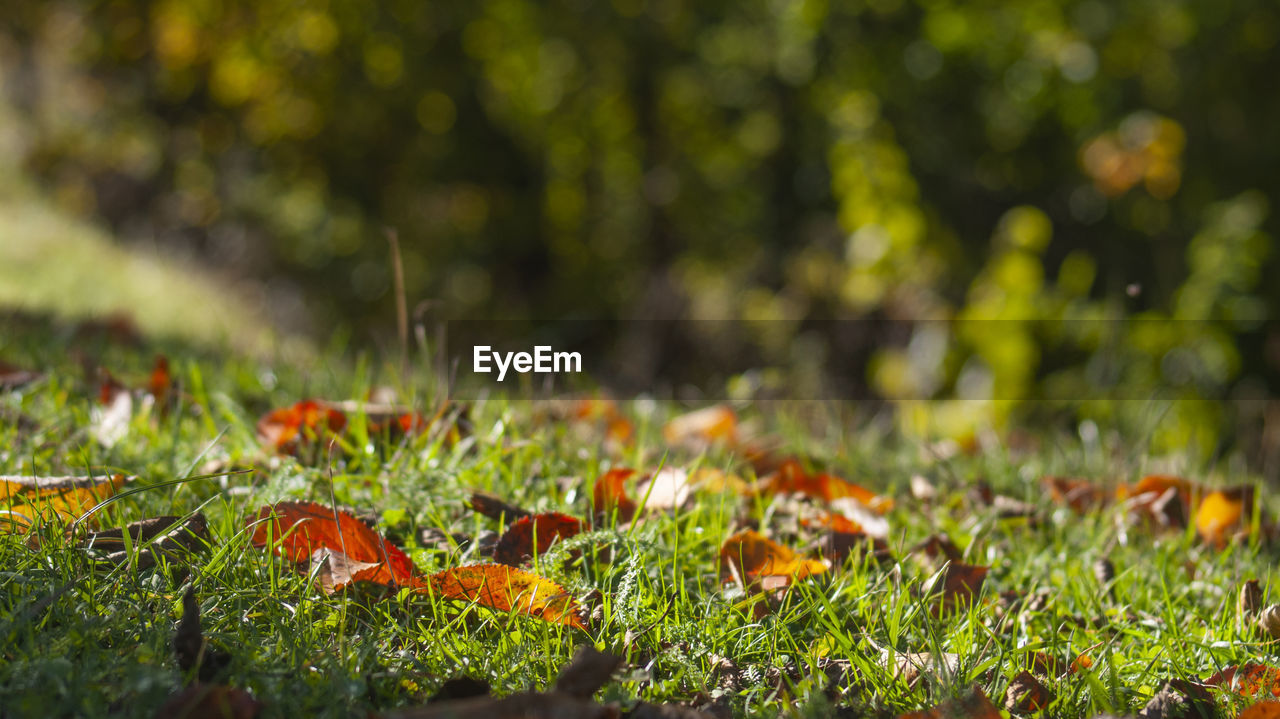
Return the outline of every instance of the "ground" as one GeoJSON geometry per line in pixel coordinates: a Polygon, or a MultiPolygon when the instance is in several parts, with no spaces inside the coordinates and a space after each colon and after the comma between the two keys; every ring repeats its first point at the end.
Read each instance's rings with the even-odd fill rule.
{"type": "MultiPolygon", "coordinates": [[[[295,457],[264,445],[255,428],[260,416],[308,397],[365,398],[374,387],[392,387],[400,401],[430,413],[439,405],[428,382],[368,358],[351,365],[339,356],[302,368],[178,345],[121,346],[108,337],[27,328],[6,335],[0,358],[43,375],[0,396],[0,473],[45,476],[121,473],[137,477],[72,532],[56,521],[28,530],[15,524],[0,539],[0,715],[149,716],[193,675],[180,669],[171,648],[185,590],[194,588],[208,640],[231,657],[216,681],[253,692],[267,717],[294,714],[344,716],[421,704],[449,678],[467,676],[490,683],[496,695],[548,687],[579,646],[620,654],[624,663],[594,698],[629,710],[638,700],[690,704],[735,715],[888,716],[929,707],[976,684],[999,705],[1022,669],[1031,670],[1054,696],[1046,715],[1068,717],[1137,713],[1169,679],[1204,680],[1233,664],[1277,662],[1276,645],[1237,608],[1238,588],[1249,578],[1274,593],[1276,551],[1262,528],[1240,519],[1238,536],[1208,542],[1196,526],[1160,528],[1158,512],[1113,498],[1159,462],[1129,451],[1141,438],[1110,437],[1100,447],[1046,433],[1012,447],[995,439],[966,448],[898,436],[881,420],[810,403],[767,414],[750,404],[734,406],[735,437],[697,425],[673,434],[666,422],[688,408],[657,402],[557,406],[500,398],[470,404],[468,423],[439,418],[431,432],[379,439],[359,407],[328,452],[303,442],[295,457]],[[249,516],[278,501],[303,500],[347,508],[408,553],[417,576],[488,561],[486,541],[512,523],[471,509],[474,491],[484,491],[531,512],[557,511],[592,522],[588,530],[523,564],[567,589],[582,607],[582,628],[450,600],[431,590],[354,584],[330,595],[314,572],[253,544],[249,516]],[[798,456],[808,477],[821,468],[893,502],[882,517],[858,502],[853,515],[885,541],[875,553],[859,541],[846,557],[803,578],[793,569],[755,569],[790,588],[764,590],[748,576],[739,584],[719,555],[727,538],[750,527],[817,563],[834,536],[815,522],[850,503],[761,490],[756,475],[770,473],[745,436],[771,443],[770,458],[798,456]],[[118,527],[152,516],[207,516],[210,534],[194,553],[161,553],[149,568],[133,542],[118,565],[83,547],[85,530],[118,527]],[[623,484],[631,502],[647,505],[628,523],[619,502],[592,503],[597,477],[619,466],[637,468],[640,479],[660,468],[722,478],[693,487],[691,499],[673,509],[651,509],[646,485],[623,484]],[[1053,499],[1041,479],[1053,475],[1085,477],[1104,494],[1106,505],[1080,513],[1053,499]],[[132,391],[132,409],[111,443],[99,379],[81,366],[99,363],[132,391]],[[930,591],[963,564],[989,568],[975,595],[930,591]],[[146,390],[155,352],[169,356],[172,386],[157,402],[146,390]],[[961,554],[949,566],[920,545],[944,534],[961,554]]],[[[1206,485],[1259,483],[1250,474],[1186,471],[1206,485]]],[[[1274,515],[1272,499],[1262,487],[1253,522],[1274,515]]],[[[1213,698],[1223,710],[1249,701],[1218,691],[1213,698]]]]}

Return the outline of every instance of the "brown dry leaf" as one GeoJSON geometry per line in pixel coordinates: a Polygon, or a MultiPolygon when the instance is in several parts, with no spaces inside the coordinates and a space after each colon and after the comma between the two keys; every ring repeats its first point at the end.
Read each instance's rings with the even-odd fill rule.
{"type": "Polygon", "coordinates": [[[903,713],[897,719],[1001,719],[1000,711],[993,705],[980,688],[975,686],[969,693],[962,697],[948,700],[929,710],[903,713]]]}
{"type": "Polygon", "coordinates": [[[663,429],[663,437],[668,444],[701,447],[718,442],[732,444],[737,440],[738,422],[736,412],[724,405],[715,405],[681,415],[667,422],[663,429]]]}
{"type": "Polygon", "coordinates": [[[327,548],[321,548],[314,551],[310,559],[310,571],[315,572],[321,587],[327,594],[334,594],[354,582],[367,581],[382,584],[388,584],[381,575],[382,562],[363,562],[352,559],[344,554],[327,548]]]}
{"type": "Polygon", "coordinates": [[[20,368],[0,359],[0,391],[12,390],[34,381],[42,377],[41,373],[20,368]]]}
{"type": "Polygon", "coordinates": [[[1228,667],[1205,680],[1205,684],[1215,686],[1224,691],[1228,691],[1244,697],[1251,697],[1255,695],[1280,697],[1280,668],[1267,665],[1250,663],[1228,667]]]}
{"type": "Polygon", "coordinates": [[[394,710],[377,716],[381,719],[619,719],[620,715],[615,706],[600,704],[559,692],[540,693],[536,692],[522,692],[500,699],[484,696],[433,703],[420,707],[394,710]]]}
{"type": "Polygon", "coordinates": [[[623,658],[613,654],[598,651],[588,645],[580,648],[570,663],[563,667],[555,683],[555,691],[583,699],[588,699],[607,683],[612,675],[623,662],[623,658]]]}
{"type": "Polygon", "coordinates": [[[230,665],[231,657],[228,653],[211,645],[203,634],[199,603],[193,587],[189,587],[183,597],[183,615],[176,630],[173,642],[174,653],[181,671],[185,673],[196,672],[196,678],[203,682],[212,681],[230,665]]]}
{"type": "Polygon", "coordinates": [[[486,517],[500,521],[512,522],[531,515],[529,511],[509,503],[495,495],[484,492],[474,491],[471,496],[468,503],[471,509],[486,517]]]}
{"type": "Polygon", "coordinates": [[[1117,499],[1124,501],[1131,512],[1160,526],[1182,528],[1186,526],[1190,518],[1190,512],[1198,487],[1186,479],[1165,475],[1148,475],[1132,486],[1120,486],[1116,493],[1117,499]]]}
{"type": "Polygon", "coordinates": [[[979,593],[989,571],[989,567],[972,565],[952,561],[947,566],[929,593],[931,594],[941,591],[941,596],[933,609],[934,616],[940,616],[962,608],[972,603],[979,593]]]}
{"type": "Polygon", "coordinates": [[[1224,547],[1233,534],[1242,530],[1252,514],[1253,496],[1253,488],[1249,486],[1239,486],[1220,490],[1210,491],[1201,499],[1195,513],[1195,523],[1198,534],[1203,540],[1220,548],[1224,547]]]}
{"type": "Polygon", "coordinates": [[[170,719],[176,717],[187,719],[255,719],[263,707],[248,691],[224,685],[214,685],[195,682],[171,696],[155,713],[156,719],[170,719]]]}
{"type": "Polygon", "coordinates": [[[327,549],[343,556],[347,560],[376,565],[376,569],[360,569],[358,579],[388,585],[416,586],[418,582],[416,567],[404,552],[351,515],[311,502],[280,502],[263,508],[248,518],[246,524],[253,528],[252,543],[257,547],[266,547],[269,541],[274,544],[278,553],[297,563],[309,562],[318,549],[327,549]]]}
{"type": "MultiPolygon", "coordinates": [[[[954,653],[909,653],[897,652],[893,657],[892,674],[912,687],[923,677],[955,677],[960,669],[960,656],[954,653]]],[[[882,661],[888,661],[887,650],[882,657],[882,661]]]]}
{"type": "Polygon", "coordinates": [[[151,518],[131,523],[123,530],[119,528],[90,533],[80,542],[85,548],[108,551],[104,559],[116,565],[133,562],[138,570],[149,568],[156,564],[158,554],[173,560],[183,553],[198,551],[209,543],[208,521],[202,513],[198,512],[184,520],[175,516],[151,518]],[[133,544],[147,543],[149,544],[131,555],[125,547],[123,536],[127,530],[133,544]]]}
{"type": "Polygon", "coordinates": [[[722,579],[732,578],[743,586],[759,583],[767,589],[785,586],[792,581],[828,571],[828,564],[821,560],[800,558],[791,550],[770,540],[753,530],[743,530],[726,539],[720,551],[720,559],[722,579]]]}
{"type": "Polygon", "coordinates": [[[1175,679],[1166,682],[1147,703],[1138,715],[1140,719],[1182,719],[1192,717],[1211,717],[1216,716],[1215,702],[1203,685],[1180,679],[1175,679]]]}
{"type": "Polygon", "coordinates": [[[1042,485],[1056,504],[1067,506],[1078,513],[1082,514],[1103,506],[1108,502],[1108,496],[1099,485],[1087,479],[1069,478],[1053,476],[1046,476],[1041,481],[1042,485]]]}
{"type": "Polygon", "coordinates": [[[935,566],[943,561],[957,562],[963,557],[962,552],[946,535],[934,534],[911,548],[910,553],[923,556],[926,562],[935,566]]]}
{"type": "Polygon", "coordinates": [[[56,477],[0,476],[0,503],[7,505],[12,517],[20,517],[29,525],[50,519],[71,520],[79,519],[96,505],[112,496],[127,482],[133,478],[122,474],[116,474],[109,477],[56,477]]]}
{"type": "Polygon", "coordinates": [[[636,470],[627,468],[615,468],[606,472],[597,479],[593,488],[592,501],[593,515],[608,515],[616,510],[618,520],[621,524],[630,521],[636,514],[638,507],[626,494],[624,483],[636,474],[636,470]]]}
{"type": "Polygon", "coordinates": [[[1007,689],[1004,702],[1005,708],[1014,713],[1025,714],[1042,711],[1055,699],[1055,695],[1034,676],[1030,672],[1023,670],[1012,679],[1007,689]]]}
{"type": "Polygon", "coordinates": [[[297,454],[303,445],[339,434],[345,429],[347,422],[345,414],[322,400],[303,400],[290,407],[273,410],[262,417],[257,424],[256,429],[260,442],[280,453],[297,454]]]}
{"type": "Polygon", "coordinates": [[[1280,719],[1280,701],[1266,701],[1251,706],[1247,708],[1239,715],[1238,719],[1280,719]]]}
{"type": "Polygon", "coordinates": [[[551,512],[524,517],[511,524],[498,541],[493,557],[497,562],[513,566],[517,566],[535,554],[543,555],[557,539],[566,539],[582,532],[585,527],[581,520],[561,513],[551,512]]]}
{"type": "Polygon", "coordinates": [[[580,609],[575,600],[559,585],[545,578],[503,564],[482,564],[449,569],[430,576],[427,583],[431,590],[445,598],[472,602],[501,611],[517,611],[554,623],[558,623],[585,630],[580,609]]]}

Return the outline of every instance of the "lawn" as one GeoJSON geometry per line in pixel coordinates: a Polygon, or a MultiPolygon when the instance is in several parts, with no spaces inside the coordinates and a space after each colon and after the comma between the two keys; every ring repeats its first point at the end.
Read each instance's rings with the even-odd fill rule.
{"type": "Polygon", "coordinates": [[[43,499],[14,490],[0,537],[0,716],[156,716],[170,696],[198,678],[252,693],[263,716],[364,716],[421,706],[439,692],[468,693],[460,676],[487,683],[495,697],[548,689],[584,645],[622,659],[587,703],[556,694],[519,700],[530,711],[551,701],[561,716],[585,716],[610,703],[624,716],[897,716],[982,691],[1001,711],[1057,717],[1151,714],[1177,700],[1227,717],[1280,689],[1277,673],[1256,669],[1257,693],[1214,675],[1241,664],[1280,666],[1276,642],[1237,599],[1246,580],[1258,579],[1264,607],[1278,600],[1273,493],[1248,470],[1144,454],[1144,437],[1031,430],[958,444],[899,436],[884,412],[816,403],[741,404],[671,424],[695,408],[659,401],[537,403],[504,396],[445,409],[426,375],[402,377],[394,358],[333,356],[306,367],[171,345],[122,344],[103,334],[50,330],[34,325],[4,331],[0,359],[41,376],[0,392],[0,474],[45,477],[123,474],[132,478],[80,521],[27,521],[43,499]],[[508,611],[448,595],[448,569],[494,562],[494,544],[520,513],[559,512],[581,521],[580,530],[517,564],[567,592],[537,611],[508,611]],[[348,512],[409,556],[412,576],[333,587],[339,560],[294,563],[288,548],[324,549],[318,535],[289,534],[281,502],[311,502],[348,512]],[[377,431],[387,413],[366,403],[343,405],[343,425],[316,438],[259,437],[259,418],[308,398],[361,401],[374,393],[421,412],[431,426],[377,431]],[[208,532],[185,547],[108,530],[162,515],[187,520],[200,513],[208,532]],[[195,667],[173,647],[190,588],[208,644],[195,667]],[[1045,477],[1085,478],[1067,497],[1053,495],[1045,477]],[[148,390],[157,352],[169,358],[169,380],[148,390]],[[619,468],[636,469],[616,493],[598,479],[619,468]],[[97,366],[107,368],[123,388],[104,393],[97,366]],[[750,528],[763,536],[722,551],[727,540],[750,528]],[[1143,476],[1172,473],[1195,483],[1189,486],[1143,476]],[[1215,488],[1252,486],[1256,502],[1244,492],[1213,494],[1215,488]],[[508,503],[489,510],[476,491],[508,503]],[[761,547],[764,536],[796,554],[761,547]]]}

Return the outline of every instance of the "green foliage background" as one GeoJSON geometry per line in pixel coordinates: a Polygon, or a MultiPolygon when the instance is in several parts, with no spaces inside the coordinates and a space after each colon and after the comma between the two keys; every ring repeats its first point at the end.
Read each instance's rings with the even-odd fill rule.
{"type": "Polygon", "coordinates": [[[906,424],[962,436],[977,423],[1006,423],[1014,400],[1045,394],[1089,399],[1077,410],[1090,417],[1150,416],[1150,406],[1102,399],[1114,388],[1175,401],[1156,444],[1216,446],[1228,407],[1186,400],[1262,397],[1272,369],[1267,318],[1280,303],[1280,286],[1262,281],[1274,264],[1280,94],[1267,90],[1279,68],[1280,8],[1261,0],[1002,1],[638,0],[489,0],[453,3],[261,0],[12,0],[0,29],[9,100],[21,111],[22,161],[68,210],[104,219],[120,235],[184,249],[228,273],[262,278],[262,300],[285,321],[389,326],[393,315],[384,227],[399,231],[410,299],[438,298],[448,316],[553,317],[674,316],[779,320],[797,338],[806,319],[935,319],[875,355],[866,381],[888,399],[964,397],[963,412],[901,413],[906,424]]]}

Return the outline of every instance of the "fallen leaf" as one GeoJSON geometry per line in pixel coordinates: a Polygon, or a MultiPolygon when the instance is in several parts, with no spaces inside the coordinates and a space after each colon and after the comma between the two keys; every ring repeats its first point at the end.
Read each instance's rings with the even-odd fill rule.
{"type": "Polygon", "coordinates": [[[637,496],[642,499],[645,509],[672,509],[684,506],[691,496],[693,487],[690,475],[682,469],[667,466],[656,473],[637,488],[637,496]]]}
{"type": "Polygon", "coordinates": [[[975,686],[965,696],[946,700],[931,710],[910,712],[899,715],[898,719],[1001,719],[1001,713],[990,701],[980,688],[975,686]]]}
{"type": "Polygon", "coordinates": [[[667,422],[663,429],[663,437],[668,444],[701,447],[718,442],[732,443],[736,440],[738,421],[736,413],[726,405],[715,405],[681,415],[667,422]]]}
{"type": "Polygon", "coordinates": [[[319,400],[303,400],[290,407],[273,410],[262,417],[256,425],[257,436],[268,447],[285,454],[297,454],[304,444],[319,441],[342,432],[346,426],[346,417],[344,413],[319,400]]]}
{"type": "Polygon", "coordinates": [[[486,517],[500,521],[511,522],[532,515],[529,511],[509,503],[493,494],[477,491],[472,493],[468,503],[471,509],[486,517]]]}
{"type": "Polygon", "coordinates": [[[582,520],[560,513],[552,512],[523,517],[510,525],[499,540],[494,553],[494,558],[497,562],[513,566],[517,566],[535,554],[544,554],[557,539],[565,539],[580,533],[584,528],[582,520]]]}
{"type": "Polygon", "coordinates": [[[1055,698],[1054,694],[1033,675],[1024,669],[1011,680],[1006,692],[1004,704],[1009,711],[1020,714],[1039,712],[1046,708],[1055,698]]]}
{"type": "Polygon", "coordinates": [[[590,699],[592,695],[607,683],[612,675],[623,662],[623,658],[613,654],[597,651],[591,646],[583,646],[576,653],[571,662],[562,669],[555,683],[555,691],[583,699],[590,699]]]}
{"type": "Polygon", "coordinates": [[[1249,663],[1228,667],[1205,680],[1205,684],[1215,686],[1224,691],[1228,691],[1244,697],[1252,697],[1257,694],[1280,697],[1280,668],[1267,665],[1249,663]]]}
{"type": "Polygon", "coordinates": [[[499,699],[486,696],[432,703],[421,707],[395,710],[378,715],[382,719],[618,719],[620,715],[615,706],[600,704],[559,692],[521,692],[499,699]]]}
{"type": "Polygon", "coordinates": [[[173,642],[175,657],[182,672],[187,673],[195,671],[198,681],[204,682],[211,681],[230,665],[231,657],[228,653],[211,645],[203,634],[199,603],[193,587],[189,587],[183,597],[183,615],[177,627],[173,642]]]}
{"type": "Polygon", "coordinates": [[[972,603],[979,593],[989,571],[989,567],[972,565],[956,562],[952,562],[947,565],[929,593],[933,594],[941,591],[941,596],[933,609],[934,616],[940,616],[962,608],[972,603]]]}
{"type": "Polygon", "coordinates": [[[635,515],[638,509],[637,505],[626,495],[624,482],[636,474],[635,469],[623,468],[614,468],[601,475],[595,482],[592,495],[592,508],[595,515],[607,515],[616,511],[618,522],[623,523],[630,521],[635,515]]]}
{"type": "Polygon", "coordinates": [[[314,551],[310,559],[310,571],[314,572],[321,587],[328,594],[334,594],[355,582],[369,582],[388,585],[393,583],[386,579],[382,563],[376,562],[363,562],[352,559],[341,553],[327,548],[321,548],[314,551]]]}
{"type": "Polygon", "coordinates": [[[1280,605],[1272,604],[1259,611],[1257,621],[1257,625],[1263,634],[1269,636],[1274,639],[1280,639],[1280,605]]]}
{"type": "Polygon", "coordinates": [[[107,477],[56,477],[0,476],[0,501],[9,506],[11,512],[26,519],[28,525],[55,517],[64,520],[77,520],[99,503],[114,495],[124,484],[133,478],[122,474],[117,474],[107,477]]]}
{"type": "Polygon", "coordinates": [[[149,376],[147,384],[147,391],[154,398],[156,406],[160,407],[162,412],[165,411],[173,384],[173,380],[170,371],[168,358],[163,355],[157,355],[152,371],[149,376]]]}
{"type": "Polygon", "coordinates": [[[1122,486],[1117,489],[1117,499],[1124,501],[1129,510],[1139,516],[1160,526],[1176,528],[1182,528],[1187,525],[1193,500],[1193,495],[1197,489],[1190,481],[1181,478],[1165,475],[1148,475],[1132,486],[1122,486]]]}
{"type": "Polygon", "coordinates": [[[376,570],[364,569],[359,571],[359,580],[389,585],[416,585],[416,569],[407,555],[350,514],[309,502],[280,502],[263,508],[247,519],[247,525],[253,528],[252,542],[255,547],[265,547],[269,542],[274,544],[279,554],[297,563],[309,562],[316,550],[325,549],[342,555],[347,560],[377,565],[376,570]]]}
{"type": "Polygon", "coordinates": [[[1239,715],[1238,719],[1280,719],[1280,702],[1276,701],[1266,701],[1251,706],[1247,708],[1239,715]]]}
{"type": "Polygon", "coordinates": [[[98,405],[90,409],[90,434],[106,448],[110,448],[120,441],[127,433],[133,412],[133,395],[104,370],[106,379],[100,385],[98,405]]]}
{"type": "Polygon", "coordinates": [[[90,533],[82,540],[81,545],[88,549],[108,551],[105,560],[118,565],[132,562],[138,571],[156,565],[158,555],[163,555],[171,560],[176,560],[181,554],[198,551],[209,543],[208,521],[202,513],[197,512],[184,520],[171,516],[152,518],[129,524],[124,530],[118,528],[90,533]],[[134,545],[146,544],[131,553],[125,546],[123,537],[126,531],[134,545]]]}
{"type": "Polygon", "coordinates": [[[428,577],[428,586],[444,598],[472,602],[501,611],[517,611],[554,623],[558,623],[585,630],[577,603],[561,586],[548,579],[503,564],[482,564],[449,569],[428,577]]]}
{"type": "Polygon", "coordinates": [[[0,360],[0,390],[6,391],[18,388],[34,381],[42,377],[42,374],[37,372],[23,369],[4,361],[0,360]]]}
{"type": "Polygon", "coordinates": [[[175,717],[186,719],[253,719],[257,717],[263,706],[247,691],[224,685],[214,685],[194,682],[171,696],[155,713],[156,719],[169,719],[175,717]]]}
{"type": "MultiPolygon", "coordinates": [[[[897,652],[893,654],[892,675],[902,680],[909,686],[914,687],[919,680],[925,677],[936,678],[951,678],[956,676],[960,667],[960,656],[954,653],[942,653],[938,654],[923,652],[915,653],[897,652]]],[[[889,662],[887,649],[882,656],[882,661],[889,662]]]]}
{"type": "Polygon", "coordinates": [[[800,558],[791,550],[768,539],[754,530],[744,530],[733,535],[726,540],[720,550],[720,559],[722,579],[732,578],[743,586],[760,583],[766,589],[785,586],[792,581],[828,571],[827,563],[821,560],[800,558]]]}
{"type": "Polygon", "coordinates": [[[1243,529],[1244,524],[1252,513],[1253,495],[1253,488],[1249,486],[1241,486],[1227,489],[1210,491],[1201,499],[1195,513],[1195,523],[1198,534],[1203,540],[1220,548],[1226,545],[1232,534],[1243,529]]]}
{"type": "Polygon", "coordinates": [[[963,556],[961,551],[946,535],[934,534],[911,548],[910,553],[923,555],[929,563],[939,564],[943,561],[957,562],[963,556]]]}
{"type": "Polygon", "coordinates": [[[1068,478],[1052,476],[1042,478],[1041,483],[1056,504],[1067,506],[1078,513],[1082,514],[1105,505],[1108,499],[1107,495],[1098,484],[1086,479],[1068,478]]]}
{"type": "Polygon", "coordinates": [[[767,494],[791,493],[804,495],[829,502],[842,498],[851,498],[881,514],[891,509],[894,504],[890,498],[879,496],[869,490],[831,474],[821,473],[811,474],[806,472],[798,459],[791,458],[783,461],[777,470],[763,480],[762,491],[767,494]]]}
{"type": "Polygon", "coordinates": [[[1196,683],[1180,679],[1175,679],[1166,682],[1147,703],[1138,715],[1139,719],[1190,719],[1194,717],[1216,717],[1215,703],[1203,686],[1196,683]]]}

